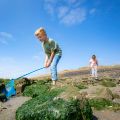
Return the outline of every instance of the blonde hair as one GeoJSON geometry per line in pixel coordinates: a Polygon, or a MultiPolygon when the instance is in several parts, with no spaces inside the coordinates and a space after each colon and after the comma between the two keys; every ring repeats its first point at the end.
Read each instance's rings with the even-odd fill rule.
{"type": "Polygon", "coordinates": [[[38,36],[39,34],[43,35],[47,35],[45,29],[42,27],[38,28],[35,32],[35,35],[38,36]]]}

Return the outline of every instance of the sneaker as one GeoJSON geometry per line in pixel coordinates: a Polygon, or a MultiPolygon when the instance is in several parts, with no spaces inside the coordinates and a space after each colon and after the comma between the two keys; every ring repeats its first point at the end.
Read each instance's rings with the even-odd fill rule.
{"type": "Polygon", "coordinates": [[[54,85],[56,85],[56,81],[54,79],[52,83],[54,85]]]}

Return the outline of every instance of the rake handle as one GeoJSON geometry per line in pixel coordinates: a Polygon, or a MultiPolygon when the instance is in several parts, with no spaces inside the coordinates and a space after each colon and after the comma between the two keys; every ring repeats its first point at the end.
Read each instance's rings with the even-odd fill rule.
{"type": "Polygon", "coordinates": [[[35,72],[45,68],[46,67],[42,67],[42,68],[37,69],[28,73],[21,76],[15,79],[12,80],[16,80],[28,75],[35,72]]]}

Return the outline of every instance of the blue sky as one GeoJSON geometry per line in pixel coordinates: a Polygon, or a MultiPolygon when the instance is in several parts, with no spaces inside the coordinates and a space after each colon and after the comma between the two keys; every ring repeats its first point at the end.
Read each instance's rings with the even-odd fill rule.
{"type": "MultiPolygon", "coordinates": [[[[13,78],[41,67],[43,66],[44,58],[44,54],[40,42],[35,38],[34,34],[35,30],[41,26],[45,28],[49,37],[57,41],[61,47],[63,51],[63,55],[61,60],[58,66],[58,70],[60,71],[68,69],[76,69],[81,67],[88,66],[88,62],[92,54],[96,54],[100,65],[111,65],[120,64],[120,29],[119,31],[120,25],[120,0],[18,0],[0,0],[0,77],[5,77],[13,78]]],[[[38,75],[44,73],[49,73],[49,69],[45,70],[39,71],[31,75],[38,75]]]]}

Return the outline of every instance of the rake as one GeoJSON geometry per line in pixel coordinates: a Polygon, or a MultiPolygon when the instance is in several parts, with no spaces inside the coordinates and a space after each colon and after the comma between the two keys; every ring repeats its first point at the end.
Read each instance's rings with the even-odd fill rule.
{"type": "Polygon", "coordinates": [[[5,94],[5,95],[7,99],[13,95],[16,95],[16,91],[14,87],[14,83],[16,79],[17,80],[24,77],[25,76],[26,76],[40,70],[44,69],[46,67],[42,67],[42,68],[37,69],[28,73],[21,76],[17,78],[13,79],[10,80],[8,84],[7,82],[7,86],[6,84],[5,89],[2,90],[2,93],[5,94]]]}

